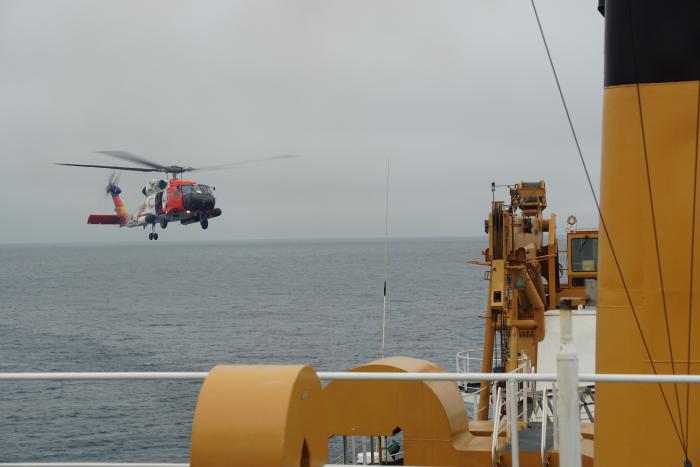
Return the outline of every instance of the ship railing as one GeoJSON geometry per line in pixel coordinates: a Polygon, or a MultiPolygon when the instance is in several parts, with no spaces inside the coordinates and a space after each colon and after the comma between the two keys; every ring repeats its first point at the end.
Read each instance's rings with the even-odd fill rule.
{"type": "MultiPolygon", "coordinates": [[[[331,465],[345,465],[352,459],[354,459],[350,465],[373,465],[384,464],[390,462],[394,462],[399,459],[403,459],[403,451],[401,450],[392,453],[388,447],[389,443],[389,437],[385,436],[348,436],[344,435],[342,438],[342,453],[331,459],[331,465]]],[[[336,438],[334,435],[328,438],[336,438]]]]}
{"type": "Polygon", "coordinates": [[[456,362],[456,372],[469,373],[473,371],[481,371],[482,359],[482,349],[467,349],[457,353],[455,358],[456,362]]]}
{"type": "MultiPolygon", "coordinates": [[[[455,357],[456,371],[458,372],[465,373],[478,372],[482,370],[483,352],[481,349],[467,349],[457,353],[455,357]]],[[[528,357],[518,357],[518,366],[520,366],[524,363],[530,361],[528,357]]],[[[489,368],[495,368],[497,362],[494,358],[489,368]]]]}
{"type": "MultiPolygon", "coordinates": [[[[506,392],[516,393],[518,382],[532,382],[557,383],[556,389],[553,393],[556,400],[555,406],[578,400],[578,382],[598,383],[649,384],[700,384],[700,375],[658,374],[578,374],[560,370],[560,374],[550,373],[516,372],[512,373],[437,373],[363,372],[316,372],[321,381],[339,380],[354,381],[452,381],[456,383],[463,380],[471,381],[506,382],[506,392]],[[569,393],[564,391],[564,387],[570,388],[569,393]]],[[[208,372],[75,372],[45,373],[33,372],[31,373],[0,373],[0,382],[43,381],[109,381],[132,380],[204,380],[208,372]]],[[[575,411],[559,411],[557,416],[553,417],[555,424],[554,433],[561,456],[574,445],[580,445],[580,412],[575,411]],[[568,419],[568,413],[576,414],[574,418],[568,419]]],[[[63,462],[22,462],[18,463],[0,463],[0,467],[188,467],[187,463],[63,462]]],[[[519,467],[518,417],[511,417],[508,426],[511,448],[511,466],[519,467]]],[[[506,397],[512,414],[517,413],[517,397],[506,397]]]]}
{"type": "MultiPolygon", "coordinates": [[[[493,414],[492,421],[493,425],[491,445],[492,465],[497,466],[500,462],[498,453],[500,437],[505,433],[507,442],[512,446],[518,442],[517,438],[518,424],[522,421],[524,425],[528,422],[529,413],[528,406],[528,397],[533,394],[531,385],[534,381],[506,381],[506,387],[502,387],[500,382],[493,381],[490,386],[495,387],[496,397],[493,406],[493,414]]],[[[519,360],[520,365],[509,374],[533,375],[535,371],[527,357],[519,360]]]]}
{"type": "MultiPolygon", "coordinates": [[[[490,406],[495,408],[495,400],[496,396],[497,382],[492,382],[487,385],[465,379],[457,382],[462,392],[468,416],[470,420],[476,420],[480,411],[488,409],[480,406],[480,397],[483,392],[488,391],[489,393],[490,406]]],[[[469,349],[457,353],[455,358],[456,368],[456,372],[467,374],[473,371],[480,371],[482,367],[482,351],[478,349],[469,349]]],[[[528,415],[528,395],[535,395],[532,382],[524,382],[520,384],[521,390],[518,395],[519,399],[519,404],[525,408],[524,413],[528,415]]],[[[531,372],[533,368],[530,359],[525,356],[517,360],[518,366],[510,372],[531,372]]],[[[495,368],[493,361],[490,368],[495,368]]],[[[526,421],[527,417],[522,419],[526,421]]]]}
{"type": "Polygon", "coordinates": [[[517,383],[513,384],[509,382],[504,392],[504,387],[496,386],[496,396],[493,406],[491,445],[491,455],[493,467],[496,467],[500,462],[498,451],[499,451],[500,438],[505,434],[507,442],[512,444],[514,442],[513,438],[517,436],[517,428],[515,431],[511,428],[517,425],[520,420],[526,421],[527,417],[527,403],[521,404],[520,401],[526,401],[527,395],[526,383],[520,389],[517,383]],[[524,409],[520,413],[516,413],[518,405],[524,409]],[[511,399],[515,402],[511,404],[511,399]]]}
{"type": "Polygon", "coordinates": [[[542,406],[541,439],[540,447],[540,451],[541,465],[546,467],[547,463],[546,455],[547,427],[548,420],[547,416],[548,408],[548,404],[544,403],[542,406]]]}
{"type": "MultiPolygon", "coordinates": [[[[511,395],[515,398],[517,407],[521,408],[521,411],[517,413],[511,413],[507,406],[501,407],[502,412],[506,413],[506,419],[509,424],[511,417],[515,416],[516,419],[526,423],[530,414],[529,405],[529,399],[531,395],[535,393],[532,385],[535,382],[529,381],[522,381],[517,383],[514,391],[507,394],[503,391],[501,401],[503,406],[511,395]]],[[[483,384],[479,391],[475,392],[473,396],[472,403],[476,410],[474,411],[475,415],[482,409],[479,405],[480,401],[478,397],[482,392],[486,390],[490,391],[490,401],[492,405],[492,419],[495,412],[493,408],[498,406],[496,399],[496,392],[499,387],[506,388],[503,382],[494,381],[485,386],[483,384]]],[[[514,373],[525,374],[534,372],[534,367],[531,367],[529,360],[525,359],[520,361],[520,365],[509,373],[514,373]]],[[[468,408],[466,413],[470,415],[468,408]]],[[[471,417],[473,420],[477,417],[471,417]]]]}
{"type": "MultiPolygon", "coordinates": [[[[472,382],[465,380],[457,382],[462,392],[466,410],[470,420],[475,420],[480,410],[480,400],[481,394],[485,391],[489,391],[489,396],[492,406],[495,402],[496,393],[493,389],[493,384],[483,385],[479,382],[472,382]]],[[[481,371],[482,367],[482,350],[478,349],[468,349],[457,353],[455,359],[456,369],[457,373],[470,373],[473,371],[481,371]]]]}
{"type": "MultiPolygon", "coordinates": [[[[489,391],[489,397],[491,408],[495,402],[496,392],[495,382],[485,386],[478,382],[463,380],[458,382],[465,404],[466,409],[470,420],[475,420],[477,415],[482,409],[480,405],[480,397],[482,392],[489,391]]],[[[529,420],[533,422],[542,422],[542,405],[546,403],[553,404],[553,388],[551,384],[544,384],[538,388],[536,381],[531,381],[523,384],[528,384],[527,391],[527,397],[520,396],[520,405],[526,405],[533,401],[529,411],[525,411],[529,416],[529,420]]],[[[469,373],[473,371],[480,371],[482,367],[482,349],[469,349],[456,353],[455,364],[457,373],[469,373]]],[[[594,422],[595,408],[595,390],[593,386],[582,386],[579,390],[581,420],[594,422]]],[[[518,367],[515,371],[526,371],[535,372],[531,361],[526,357],[518,358],[518,367]]],[[[553,405],[550,409],[550,414],[554,412],[553,405]]],[[[494,361],[492,367],[496,366],[494,361]]]]}
{"type": "Polygon", "coordinates": [[[496,467],[498,463],[498,445],[501,428],[501,417],[503,401],[502,403],[502,392],[500,387],[498,387],[496,393],[496,399],[493,405],[494,408],[492,422],[493,423],[491,445],[491,451],[492,467],[496,467]]]}

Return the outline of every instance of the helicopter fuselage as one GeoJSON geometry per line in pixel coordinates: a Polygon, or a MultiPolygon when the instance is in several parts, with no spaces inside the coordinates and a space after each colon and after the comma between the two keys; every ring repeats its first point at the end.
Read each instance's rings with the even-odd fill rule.
{"type": "Polygon", "coordinates": [[[116,215],[89,215],[88,224],[116,224],[122,227],[152,227],[152,231],[149,235],[149,239],[158,239],[155,228],[158,223],[164,229],[171,222],[179,222],[184,225],[199,222],[203,229],[208,228],[208,219],[221,216],[221,209],[215,207],[214,188],[200,184],[193,180],[170,179],[170,181],[153,179],[143,188],[142,192],[146,197],[143,203],[131,214],[127,215],[120,197],[121,190],[118,186],[111,184],[107,188],[114,202],[116,215]]]}
{"type": "Polygon", "coordinates": [[[215,210],[215,198],[213,194],[213,188],[206,185],[199,184],[193,180],[172,179],[168,181],[154,179],[141,191],[147,195],[145,201],[127,219],[127,226],[144,226],[157,222],[184,221],[184,225],[200,220],[220,216],[220,210],[215,210]]]}

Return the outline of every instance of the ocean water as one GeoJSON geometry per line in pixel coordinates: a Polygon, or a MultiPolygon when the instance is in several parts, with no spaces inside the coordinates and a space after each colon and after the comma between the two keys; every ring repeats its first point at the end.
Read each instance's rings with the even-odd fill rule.
{"type": "MultiPolygon", "coordinates": [[[[319,370],[342,370],[377,358],[380,354],[384,268],[383,240],[337,240],[329,241],[276,241],[209,243],[145,242],[141,244],[95,245],[0,245],[0,372],[45,371],[205,371],[221,363],[307,363],[319,370]]],[[[191,423],[200,383],[184,381],[141,381],[77,382],[0,382],[0,462],[57,461],[188,462],[191,423]]],[[[452,371],[456,351],[481,347],[483,311],[487,292],[481,267],[465,264],[464,259],[480,259],[486,238],[455,238],[447,239],[391,239],[386,354],[411,356],[431,360],[452,371]]]]}

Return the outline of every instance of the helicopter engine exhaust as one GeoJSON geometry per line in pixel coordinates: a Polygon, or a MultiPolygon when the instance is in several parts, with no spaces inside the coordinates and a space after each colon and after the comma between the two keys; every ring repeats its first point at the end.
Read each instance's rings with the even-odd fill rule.
{"type": "Polygon", "coordinates": [[[167,187],[168,182],[162,179],[158,180],[159,179],[152,179],[148,184],[143,187],[142,192],[145,196],[165,190],[167,187]]]}

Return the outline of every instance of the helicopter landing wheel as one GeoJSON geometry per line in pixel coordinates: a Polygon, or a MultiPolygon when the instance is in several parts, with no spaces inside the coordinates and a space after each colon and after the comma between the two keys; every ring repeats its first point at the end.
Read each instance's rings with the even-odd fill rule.
{"type": "Polygon", "coordinates": [[[200,222],[202,229],[206,230],[207,229],[209,224],[208,219],[204,218],[200,220],[200,222]]]}
{"type": "Polygon", "coordinates": [[[154,239],[154,235],[156,234],[153,233],[149,233],[149,240],[153,240],[154,239]]]}
{"type": "Polygon", "coordinates": [[[167,219],[163,219],[160,221],[160,225],[162,229],[164,229],[166,228],[168,224],[168,220],[167,219]]]}

